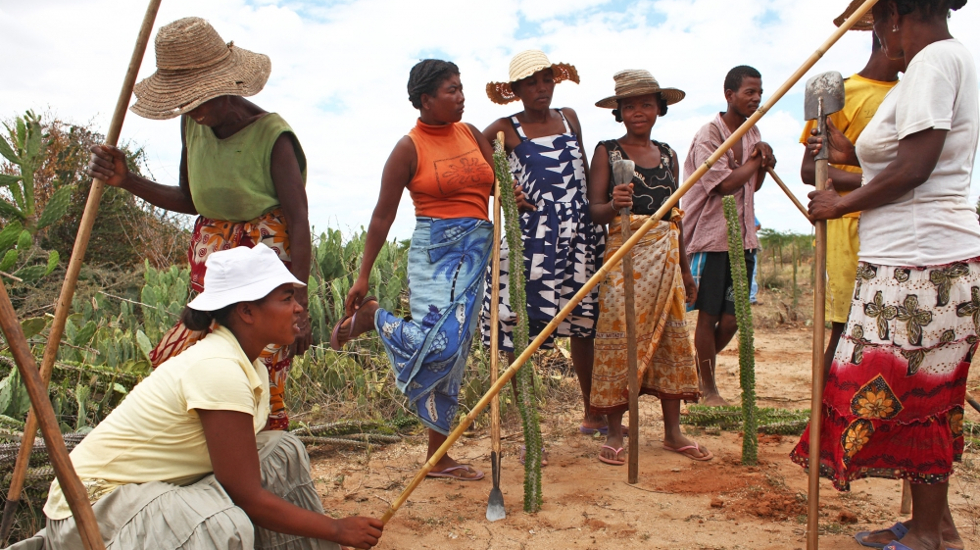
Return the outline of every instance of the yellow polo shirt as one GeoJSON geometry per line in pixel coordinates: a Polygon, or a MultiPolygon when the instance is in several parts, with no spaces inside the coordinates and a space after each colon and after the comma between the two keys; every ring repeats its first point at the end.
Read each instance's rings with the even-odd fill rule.
{"type": "MultiPolygon", "coordinates": [[[[260,361],[251,364],[232,332],[219,326],[215,331],[179,355],[163,363],[149,376],[137,385],[118,407],[114,410],[72,451],[70,458],[93,503],[120,485],[160,481],[181,485],[193,483],[213,471],[203,429],[196,409],[235,411],[252,415],[255,434],[264,429],[269,411],[269,382],[267,369],[260,361]]],[[[52,484],[43,511],[48,518],[56,521],[73,515],[56,479],[52,484]]]]}
{"type": "MultiPolygon", "coordinates": [[[[833,123],[852,143],[856,143],[857,139],[874,116],[887,93],[896,85],[899,81],[885,82],[868,79],[856,74],[844,80],[845,98],[845,104],[842,110],[832,114],[828,117],[833,123]]],[[[800,142],[806,144],[812,130],[816,125],[816,120],[811,120],[806,123],[800,142]]],[[[860,167],[845,165],[833,165],[834,167],[848,172],[859,174],[863,172],[860,167]]],[[[856,212],[842,216],[848,218],[858,218],[860,213],[856,212]]],[[[849,192],[838,192],[842,197],[849,192]]]]}

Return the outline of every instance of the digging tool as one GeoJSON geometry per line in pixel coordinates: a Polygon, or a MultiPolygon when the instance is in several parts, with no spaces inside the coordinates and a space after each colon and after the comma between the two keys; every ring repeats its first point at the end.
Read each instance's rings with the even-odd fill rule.
{"type": "MultiPolygon", "coordinates": [[[[637,354],[637,342],[635,320],[635,297],[633,265],[631,252],[627,252],[623,257],[622,269],[624,280],[625,312],[626,324],[628,369],[629,413],[628,472],[628,483],[635,484],[638,480],[638,457],[639,453],[638,438],[638,406],[639,388],[637,354]]],[[[632,160],[617,160],[612,163],[613,185],[629,184],[633,179],[635,164],[632,160]]],[[[631,236],[631,223],[630,208],[622,208],[619,212],[624,244],[631,236]]]]}
{"type": "MultiPolygon", "coordinates": [[[[820,437],[824,376],[823,372],[824,358],[825,303],[826,277],[826,221],[815,222],[815,274],[812,356],[812,387],[809,454],[810,459],[809,474],[807,550],[816,550],[818,546],[819,512],[820,437]]],[[[845,97],[843,78],[839,72],[826,72],[813,77],[806,82],[804,113],[807,120],[816,119],[820,136],[824,137],[824,146],[815,157],[815,182],[817,191],[825,190],[828,177],[829,148],[826,144],[827,130],[827,116],[843,109],[845,97]]]]}
{"type": "MultiPolygon", "coordinates": [[[[62,289],[57,304],[54,318],[42,359],[40,374],[41,388],[45,390],[48,386],[60,343],[71,307],[74,293],[105,185],[103,181],[96,178],[92,183],[87,201],[76,237],[62,289]]],[[[124,119],[161,0],[150,0],[147,10],[143,19],[106,138],[106,144],[116,146],[124,119]]],[[[38,425],[35,409],[31,409],[28,415],[0,526],[0,542],[5,543],[12,527],[14,516],[18,507],[38,425]]]]}
{"type": "MultiPolygon", "coordinates": [[[[502,211],[500,200],[500,183],[498,179],[494,184],[493,240],[490,313],[490,378],[492,384],[498,380],[499,299],[500,262],[502,211]]],[[[491,522],[504,519],[506,515],[502,493],[500,489],[501,441],[499,395],[493,398],[490,405],[491,411],[491,429],[492,449],[491,453],[492,487],[488,500],[486,519],[491,522]]],[[[503,131],[497,133],[497,138],[503,145],[504,139],[503,131]]]]}
{"type": "Polygon", "coordinates": [[[657,222],[662,219],[711,167],[716,162],[756,124],[850,28],[864,16],[878,0],[867,0],[843,23],[829,37],[776,91],[767,102],[754,113],[722,143],[710,157],[690,175],[653,215],[649,217],[623,245],[605,261],[603,265],[579,290],[500,376],[487,392],[461,420],[458,426],[449,434],[444,442],[423,465],[420,470],[382,516],[382,522],[387,524],[427,475],[469,427],[477,417],[510,381],[520,368],[558,327],[559,325],[608,273],[610,268],[622,259],[657,222]]]}
{"type": "Polygon", "coordinates": [[[966,394],[966,401],[980,414],[980,402],[968,392],[966,394]]]}
{"type": "Polygon", "coordinates": [[[777,184],[786,194],[794,204],[807,219],[811,220],[807,210],[781,179],[773,169],[767,166],[767,170],[770,175],[777,184]]]}
{"type": "Polygon", "coordinates": [[[4,284],[0,284],[0,326],[26,388],[33,408],[36,412],[51,464],[74,517],[85,550],[105,550],[97,521],[88,498],[88,493],[75,472],[62,436],[58,422],[48,396],[47,389],[40,376],[37,366],[10,300],[4,284]]]}

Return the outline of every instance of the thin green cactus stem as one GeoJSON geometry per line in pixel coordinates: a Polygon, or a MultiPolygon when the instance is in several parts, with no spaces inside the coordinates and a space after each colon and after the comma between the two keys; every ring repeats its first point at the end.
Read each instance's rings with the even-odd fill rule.
{"type": "Polygon", "coordinates": [[[748,465],[757,464],[758,438],[755,386],[753,328],[743,243],[739,218],[734,197],[727,196],[723,198],[724,212],[727,223],[729,258],[731,267],[739,338],[740,383],[742,391],[743,435],[742,463],[748,465]]]}
{"type": "MultiPolygon", "coordinates": [[[[494,141],[494,161],[496,177],[500,183],[500,194],[505,223],[504,227],[509,249],[510,266],[509,274],[510,302],[512,310],[517,313],[518,321],[513,333],[514,353],[518,357],[528,346],[529,336],[526,301],[525,278],[523,266],[523,246],[519,212],[513,192],[513,178],[502,143],[494,141]]],[[[520,367],[517,376],[518,394],[517,403],[522,419],[525,445],[524,511],[531,513],[539,511],[543,503],[541,483],[541,462],[543,450],[534,385],[533,363],[527,368],[520,367]]]]}

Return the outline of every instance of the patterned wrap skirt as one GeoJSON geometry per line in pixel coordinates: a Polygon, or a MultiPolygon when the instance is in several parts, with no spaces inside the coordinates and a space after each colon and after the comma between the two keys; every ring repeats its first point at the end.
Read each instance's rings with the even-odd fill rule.
{"type": "MultiPolygon", "coordinates": [[[[214,220],[200,216],[196,221],[188,254],[191,276],[191,297],[203,291],[206,269],[205,262],[212,252],[243,246],[251,248],[261,242],[276,252],[287,268],[291,268],[290,244],[284,216],[280,207],[249,222],[234,222],[214,220]]],[[[260,360],[268,369],[270,384],[270,412],[266,429],[288,430],[288,416],[285,409],[283,394],[293,355],[291,347],[270,345],[261,353],[260,360]]],[[[186,349],[205,337],[212,330],[192,331],[179,322],[168,331],[149,355],[153,368],[178,355],[186,349]]]]}
{"type": "MultiPolygon", "coordinates": [[[[918,267],[885,266],[859,262],[855,290],[847,325],[834,357],[824,395],[819,459],[821,475],[830,478],[838,490],[849,490],[849,481],[866,477],[902,478],[917,483],[942,483],[949,479],[954,461],[960,460],[964,447],[963,420],[967,375],[977,345],[980,320],[980,258],[940,266],[918,267]]],[[[790,456],[803,467],[809,467],[809,427],[790,456]]]]}
{"type": "Polygon", "coordinates": [[[388,355],[396,378],[396,385],[407,397],[409,403],[424,425],[447,436],[458,409],[458,398],[467,359],[479,318],[479,303],[484,291],[484,275],[492,247],[492,223],[475,218],[441,219],[419,217],[409,250],[408,281],[411,319],[403,319],[379,307],[375,315],[375,326],[388,355]]]}
{"type": "MultiPolygon", "coordinates": [[[[696,402],[700,395],[694,348],[687,331],[685,317],[685,291],[680,264],[679,247],[679,231],[675,222],[683,215],[675,209],[671,222],[661,221],[641,239],[631,251],[633,261],[638,372],[640,381],[640,393],[654,395],[662,399],[680,399],[696,402]]],[[[609,414],[628,410],[628,350],[626,330],[625,292],[622,261],[610,268],[600,285],[599,296],[600,312],[596,336],[591,398],[591,409],[594,414],[609,414]]],[[[619,216],[610,222],[605,261],[622,246],[623,241],[619,216]]],[[[631,215],[631,227],[635,231],[645,222],[648,216],[631,215]]]]}

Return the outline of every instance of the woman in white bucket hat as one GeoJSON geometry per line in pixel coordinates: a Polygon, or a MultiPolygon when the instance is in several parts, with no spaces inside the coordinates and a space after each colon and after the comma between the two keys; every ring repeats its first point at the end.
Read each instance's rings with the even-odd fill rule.
{"type": "MultiPolygon", "coordinates": [[[[325,515],[310,474],[309,459],[301,442],[287,431],[265,430],[269,389],[268,372],[258,358],[268,344],[290,346],[300,333],[299,323],[303,309],[295,299],[296,290],[305,286],[288,271],[273,250],[261,244],[213,253],[207,260],[207,287],[188,304],[181,318],[190,329],[204,329],[216,322],[214,330],[186,352],[163,363],[134,389],[71,453],[72,464],[87,489],[107,548],[275,549],[339,549],[338,543],[365,549],[377,544],[383,525],[377,519],[358,517],[335,520],[325,515]]],[[[81,548],[78,530],[58,482],[54,481],[44,511],[48,521],[45,530],[14,548],[81,548]]]]}
{"type": "MultiPolygon", "coordinates": [[[[198,215],[188,253],[192,291],[202,292],[207,258],[213,251],[262,242],[271,247],[299,280],[308,281],[311,258],[311,243],[305,186],[306,157],[291,127],[277,113],[269,113],[243,98],[260,93],[271,72],[270,58],[224,42],[212,26],[202,18],[188,17],[161,27],[155,41],[157,71],[134,87],[137,100],[130,110],[146,118],[158,120],[181,116],[182,150],[178,186],[162,185],[128,172],[125,156],[118,148],[94,145],[87,174],[103,179],[108,185],[120,187],[163,209],[198,215]]],[[[295,296],[303,307],[302,334],[291,347],[274,346],[263,352],[262,360],[268,370],[271,383],[270,429],[288,429],[288,419],[283,400],[284,386],[293,355],[304,353],[311,341],[305,288],[298,290],[295,296]]],[[[149,356],[154,367],[177,355],[207,335],[208,329],[195,331],[180,322],[166,334],[149,356]]]]}
{"type": "MultiPolygon", "coordinates": [[[[492,102],[504,104],[520,100],[524,111],[497,120],[484,130],[485,137],[492,142],[502,130],[516,184],[527,194],[530,207],[522,213],[521,220],[530,337],[536,336],[594,273],[603,248],[603,229],[591,221],[587,198],[588,163],[582,148],[582,132],[576,112],[568,107],[555,109],[551,107],[555,85],[566,80],[578,83],[580,78],[574,66],[564,63],[552,63],[542,50],[529,50],[517,54],[510,63],[509,81],[488,83],[486,90],[492,102]]],[[[598,312],[596,292],[591,292],[558,327],[554,336],[570,338],[572,362],[582,389],[584,411],[580,432],[588,434],[606,430],[604,419],[589,414],[595,327],[598,312]]],[[[501,249],[500,336],[500,349],[513,354],[512,332],[518,317],[509,304],[508,272],[511,267],[508,248],[505,241],[501,249]]],[[[490,325],[490,299],[491,276],[487,274],[488,290],[484,296],[482,329],[485,344],[489,345],[490,325]]],[[[548,349],[555,345],[550,337],[541,348],[548,349]]]]}

